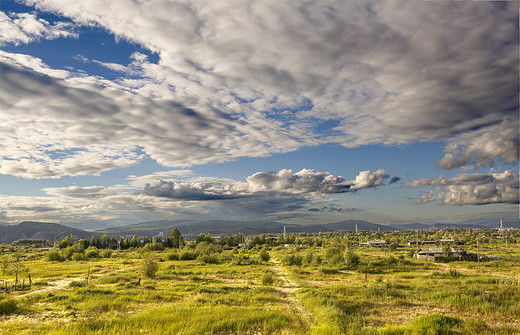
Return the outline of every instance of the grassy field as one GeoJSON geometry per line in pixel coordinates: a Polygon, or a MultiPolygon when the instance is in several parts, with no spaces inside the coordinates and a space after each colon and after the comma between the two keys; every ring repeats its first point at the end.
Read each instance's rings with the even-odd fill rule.
{"type": "MultiPolygon", "coordinates": [[[[442,263],[413,259],[408,256],[415,247],[403,247],[392,250],[376,248],[358,247],[350,250],[358,259],[353,263],[333,261],[331,247],[326,243],[322,246],[266,247],[270,260],[262,260],[259,247],[248,250],[224,250],[216,255],[216,262],[206,259],[178,260],[178,254],[170,250],[143,253],[136,250],[114,251],[110,257],[58,262],[48,261],[47,252],[34,249],[15,251],[26,270],[20,273],[19,279],[27,282],[30,273],[32,284],[30,289],[12,290],[0,296],[0,333],[11,334],[332,334],[520,334],[520,244],[513,243],[507,249],[490,243],[479,247],[479,252],[501,256],[499,260],[478,263],[463,261],[442,263]],[[143,275],[146,261],[158,270],[149,279],[143,275]]],[[[11,286],[15,277],[4,274],[11,286]]],[[[470,245],[463,247],[472,252],[477,246],[470,245]]],[[[4,252],[3,257],[13,257],[13,252],[4,252]]]]}

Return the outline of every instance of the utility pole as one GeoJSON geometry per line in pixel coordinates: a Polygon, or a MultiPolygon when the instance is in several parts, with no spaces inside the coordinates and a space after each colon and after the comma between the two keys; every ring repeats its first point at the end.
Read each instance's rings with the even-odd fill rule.
{"type": "Polygon", "coordinates": [[[477,238],[477,257],[478,265],[478,269],[480,269],[480,262],[479,247],[479,241],[477,238]]]}

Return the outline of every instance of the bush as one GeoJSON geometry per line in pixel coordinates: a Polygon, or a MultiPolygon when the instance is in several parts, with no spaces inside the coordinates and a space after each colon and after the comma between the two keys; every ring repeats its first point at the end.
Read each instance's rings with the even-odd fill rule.
{"type": "Polygon", "coordinates": [[[89,259],[94,258],[100,258],[100,254],[99,250],[95,247],[90,247],[88,248],[87,248],[85,256],[89,259]]]}
{"type": "Polygon", "coordinates": [[[153,243],[149,243],[140,249],[140,253],[142,253],[152,251],[162,251],[164,250],[164,246],[160,243],[155,242],[153,243]]]}
{"type": "Polygon", "coordinates": [[[219,264],[220,262],[220,260],[217,254],[204,254],[197,257],[197,260],[201,261],[208,264],[219,264]]]}
{"type": "Polygon", "coordinates": [[[159,268],[159,265],[156,258],[153,255],[149,254],[144,254],[143,257],[142,270],[144,277],[149,278],[155,278],[157,272],[159,268]]]}
{"type": "Polygon", "coordinates": [[[47,255],[47,259],[50,261],[56,261],[60,262],[64,261],[64,257],[61,254],[61,253],[56,250],[51,250],[47,255]]]}
{"type": "Polygon", "coordinates": [[[110,258],[112,255],[112,250],[108,249],[101,251],[101,257],[106,258],[110,258]]]}
{"type": "Polygon", "coordinates": [[[0,296],[0,315],[4,315],[9,314],[15,311],[17,308],[16,302],[11,298],[7,296],[0,296]]]}
{"type": "Polygon", "coordinates": [[[314,259],[314,255],[313,255],[312,251],[311,251],[307,252],[307,253],[305,257],[305,261],[310,264],[311,263],[312,263],[314,259]]]}
{"type": "Polygon", "coordinates": [[[80,261],[85,259],[84,255],[80,253],[75,252],[75,253],[72,254],[71,259],[74,261],[80,261]]]}
{"type": "Polygon", "coordinates": [[[175,252],[171,252],[166,255],[166,259],[171,261],[174,260],[179,260],[180,256],[179,253],[175,252]]]}
{"type": "Polygon", "coordinates": [[[303,260],[301,256],[295,254],[291,254],[285,256],[282,262],[287,265],[294,265],[301,266],[303,262],[303,260]]]}
{"type": "Polygon", "coordinates": [[[259,256],[261,261],[265,262],[269,261],[270,257],[269,253],[267,252],[265,248],[264,248],[260,250],[259,256]]]}
{"type": "Polygon", "coordinates": [[[272,285],[274,281],[274,278],[272,273],[270,272],[272,271],[267,271],[262,275],[260,279],[262,284],[265,285],[272,285]]]}
{"type": "Polygon", "coordinates": [[[195,260],[197,257],[197,253],[189,251],[184,251],[180,254],[179,259],[182,260],[195,260]]]}
{"type": "Polygon", "coordinates": [[[359,264],[360,260],[359,256],[353,252],[349,247],[345,252],[344,255],[344,262],[347,267],[354,268],[359,264]]]}

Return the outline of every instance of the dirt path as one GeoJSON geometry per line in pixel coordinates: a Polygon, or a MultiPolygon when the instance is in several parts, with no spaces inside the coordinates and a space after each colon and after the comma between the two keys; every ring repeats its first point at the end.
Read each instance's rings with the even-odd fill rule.
{"type": "Polygon", "coordinates": [[[272,272],[279,278],[280,284],[276,284],[276,288],[284,294],[287,304],[289,304],[295,313],[300,319],[303,325],[307,330],[311,328],[312,324],[312,314],[307,310],[303,304],[296,295],[296,291],[301,288],[297,283],[288,278],[288,273],[286,269],[281,265],[281,263],[271,258],[271,262],[273,265],[271,268],[272,272]]]}
{"type": "Polygon", "coordinates": [[[68,286],[71,282],[78,281],[84,281],[86,277],[76,277],[74,278],[69,278],[51,282],[48,282],[46,286],[42,288],[34,290],[32,290],[24,294],[20,294],[15,296],[16,298],[20,298],[24,296],[40,293],[52,291],[64,290],[68,288],[68,286]]]}

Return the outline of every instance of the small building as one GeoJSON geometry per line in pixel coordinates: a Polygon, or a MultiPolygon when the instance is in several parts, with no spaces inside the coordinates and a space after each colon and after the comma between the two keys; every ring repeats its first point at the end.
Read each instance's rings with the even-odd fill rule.
{"type": "MultiPolygon", "coordinates": [[[[426,247],[425,248],[421,248],[415,253],[414,254],[414,258],[421,259],[431,260],[435,260],[435,257],[442,256],[443,256],[445,252],[443,247],[426,247]]],[[[456,247],[450,247],[451,254],[454,256],[459,256],[462,252],[460,248],[456,247]]]]}
{"type": "Polygon", "coordinates": [[[373,240],[372,241],[368,241],[365,243],[369,246],[374,247],[381,247],[386,246],[387,243],[386,240],[373,240]]]}
{"type": "Polygon", "coordinates": [[[411,246],[412,245],[416,245],[420,243],[421,243],[421,241],[415,240],[408,240],[407,243],[407,245],[411,246]]]}
{"type": "Polygon", "coordinates": [[[437,242],[433,240],[424,240],[419,244],[426,245],[433,245],[437,244],[437,242]]]}

